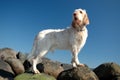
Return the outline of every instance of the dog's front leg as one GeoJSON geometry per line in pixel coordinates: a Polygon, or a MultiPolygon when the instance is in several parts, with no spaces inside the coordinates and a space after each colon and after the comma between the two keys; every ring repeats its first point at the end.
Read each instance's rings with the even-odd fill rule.
{"type": "Polygon", "coordinates": [[[75,47],[74,47],[72,51],[72,63],[73,67],[82,66],[84,66],[84,64],[80,63],[78,57],[79,50],[75,47]]]}
{"type": "Polygon", "coordinates": [[[78,52],[76,47],[75,45],[72,49],[72,59],[71,64],[72,62],[73,67],[77,67],[77,66],[79,63],[78,56],[78,52]]]}

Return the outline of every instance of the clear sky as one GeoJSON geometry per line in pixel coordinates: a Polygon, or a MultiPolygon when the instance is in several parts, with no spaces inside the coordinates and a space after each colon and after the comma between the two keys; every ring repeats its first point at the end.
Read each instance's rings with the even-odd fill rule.
{"type": "MultiPolygon", "coordinates": [[[[60,29],[68,27],[71,25],[72,18],[72,14],[75,9],[80,8],[84,9],[87,11],[90,21],[90,25],[87,26],[89,32],[89,36],[85,45],[79,55],[79,59],[81,63],[85,63],[86,64],[90,67],[96,67],[102,63],[107,62],[115,62],[119,64],[120,64],[120,0],[0,0],[0,48],[8,47],[13,49],[17,51],[20,51],[25,53],[29,53],[31,50],[34,38],[36,34],[40,31],[46,29],[60,29]]],[[[66,63],[70,63],[71,61],[71,53],[68,51],[66,51],[57,50],[53,53],[48,54],[45,56],[53,60],[62,62],[66,63]]]]}

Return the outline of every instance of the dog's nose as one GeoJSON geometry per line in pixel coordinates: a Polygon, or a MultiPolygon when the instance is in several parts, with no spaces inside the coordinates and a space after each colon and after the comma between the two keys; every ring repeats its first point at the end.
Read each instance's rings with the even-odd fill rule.
{"type": "Polygon", "coordinates": [[[76,13],[73,13],[74,16],[76,16],[76,13]]]}

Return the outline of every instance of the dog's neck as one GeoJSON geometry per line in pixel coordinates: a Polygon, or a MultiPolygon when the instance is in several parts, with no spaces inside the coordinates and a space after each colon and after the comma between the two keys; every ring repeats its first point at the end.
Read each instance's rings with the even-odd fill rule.
{"type": "Polygon", "coordinates": [[[84,31],[85,30],[85,26],[87,25],[83,24],[83,21],[81,24],[77,24],[73,21],[71,25],[73,29],[74,28],[77,32],[84,31]]]}
{"type": "Polygon", "coordinates": [[[70,28],[73,28],[74,31],[80,32],[85,31],[86,28],[85,27],[81,29],[77,28],[79,29],[77,29],[73,27],[70,28]]]}
{"type": "Polygon", "coordinates": [[[78,32],[85,31],[85,25],[77,26],[79,25],[75,26],[72,25],[72,28],[78,32]]]}

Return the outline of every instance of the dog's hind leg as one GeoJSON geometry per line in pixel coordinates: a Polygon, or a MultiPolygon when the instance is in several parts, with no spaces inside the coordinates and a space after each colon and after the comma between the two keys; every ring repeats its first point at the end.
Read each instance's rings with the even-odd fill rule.
{"type": "Polygon", "coordinates": [[[32,60],[33,65],[32,66],[33,71],[35,74],[40,73],[38,69],[37,68],[37,64],[42,62],[42,59],[41,58],[49,51],[45,50],[43,51],[41,51],[40,54],[33,59],[32,60]]]}
{"type": "Polygon", "coordinates": [[[37,48],[38,44],[37,46],[38,41],[37,36],[34,41],[31,53],[27,56],[27,60],[30,62],[32,61],[30,61],[33,57],[34,59],[34,55],[38,52],[35,51],[39,50],[37,48]]]}

